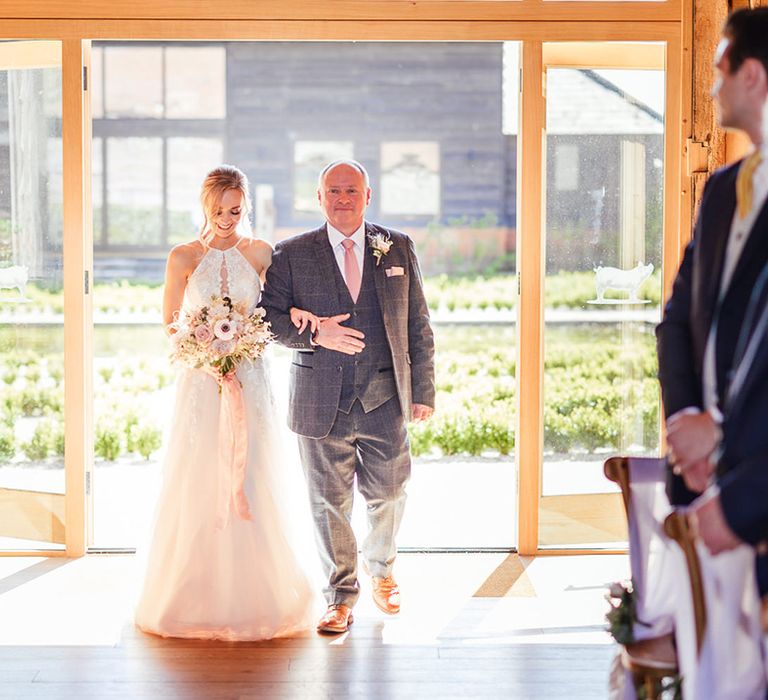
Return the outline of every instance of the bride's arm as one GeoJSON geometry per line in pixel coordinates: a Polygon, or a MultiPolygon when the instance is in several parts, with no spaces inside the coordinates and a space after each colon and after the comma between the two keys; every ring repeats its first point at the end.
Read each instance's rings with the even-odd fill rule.
{"type": "Polygon", "coordinates": [[[181,245],[175,247],[170,251],[166,265],[163,301],[163,322],[166,333],[171,334],[176,331],[169,325],[177,320],[179,315],[189,274],[193,268],[191,251],[189,245],[181,245]]]}

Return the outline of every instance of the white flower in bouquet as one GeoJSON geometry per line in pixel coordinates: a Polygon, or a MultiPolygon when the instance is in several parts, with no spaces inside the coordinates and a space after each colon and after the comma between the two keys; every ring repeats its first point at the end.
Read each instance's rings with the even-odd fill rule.
{"type": "Polygon", "coordinates": [[[216,337],[221,340],[228,341],[233,339],[237,331],[237,324],[234,320],[226,319],[222,319],[217,321],[214,325],[213,331],[216,337]]]}
{"type": "Polygon", "coordinates": [[[212,320],[221,320],[229,317],[230,307],[222,300],[221,302],[212,304],[208,310],[207,316],[212,320]]]}

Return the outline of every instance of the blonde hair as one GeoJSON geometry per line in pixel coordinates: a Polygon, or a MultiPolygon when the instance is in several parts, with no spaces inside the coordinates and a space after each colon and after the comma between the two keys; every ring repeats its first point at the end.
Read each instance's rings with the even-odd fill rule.
{"type": "Polygon", "coordinates": [[[223,164],[210,171],[206,176],[201,187],[200,200],[205,218],[199,234],[200,239],[204,245],[208,246],[213,237],[210,227],[210,223],[212,216],[218,209],[225,192],[229,190],[238,190],[242,195],[243,216],[241,222],[246,221],[250,210],[250,203],[249,184],[246,175],[238,168],[232,165],[223,164]]]}

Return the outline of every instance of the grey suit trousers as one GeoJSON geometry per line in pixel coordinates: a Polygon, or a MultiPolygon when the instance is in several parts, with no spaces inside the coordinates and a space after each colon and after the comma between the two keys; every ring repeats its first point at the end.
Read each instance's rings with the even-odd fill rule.
{"type": "Polygon", "coordinates": [[[356,399],[349,414],[338,411],[331,432],[324,438],[298,437],[301,457],[306,473],[318,547],[327,582],[324,592],[328,604],[354,605],[359,595],[357,575],[358,545],[350,523],[353,503],[355,476],[359,491],[366,500],[368,531],[362,547],[363,558],[371,575],[381,577],[390,575],[396,554],[395,538],[401,522],[406,498],[405,485],[410,476],[411,462],[407,433],[398,398],[394,397],[367,414],[356,399]]]}

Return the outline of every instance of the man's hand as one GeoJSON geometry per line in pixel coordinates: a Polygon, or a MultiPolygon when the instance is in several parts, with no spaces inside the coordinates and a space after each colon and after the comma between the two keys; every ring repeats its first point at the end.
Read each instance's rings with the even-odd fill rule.
{"type": "Polygon", "coordinates": [[[428,406],[422,404],[414,403],[412,406],[412,422],[419,422],[427,420],[433,415],[434,409],[428,406]]]}
{"type": "Polygon", "coordinates": [[[676,474],[680,474],[687,488],[696,493],[703,493],[709,485],[710,479],[715,471],[715,465],[706,458],[689,465],[684,469],[675,466],[673,470],[676,474]]]}
{"type": "Polygon", "coordinates": [[[313,340],[315,344],[328,349],[350,355],[359,354],[366,346],[362,341],[364,334],[356,329],[343,326],[339,324],[351,316],[347,313],[320,320],[316,336],[313,340]]]}
{"type": "Polygon", "coordinates": [[[687,413],[674,414],[667,422],[667,442],[669,449],[669,459],[676,469],[676,473],[684,473],[696,463],[708,458],[718,445],[721,438],[721,430],[708,411],[693,414],[687,413]]]}
{"type": "Polygon", "coordinates": [[[688,512],[696,535],[701,539],[711,554],[715,555],[721,552],[731,550],[743,543],[741,539],[731,530],[725,519],[722,509],[719,495],[705,495],[694,501],[688,512]]]}
{"type": "Polygon", "coordinates": [[[309,324],[310,329],[310,333],[315,333],[321,319],[310,312],[305,310],[299,309],[295,307],[291,307],[289,311],[291,322],[298,330],[298,334],[301,335],[309,324]]]}

